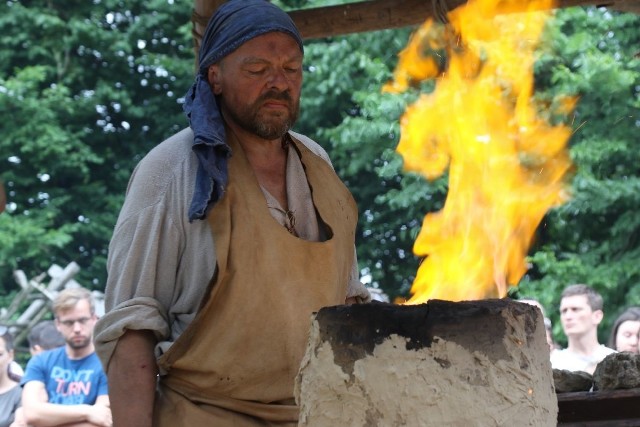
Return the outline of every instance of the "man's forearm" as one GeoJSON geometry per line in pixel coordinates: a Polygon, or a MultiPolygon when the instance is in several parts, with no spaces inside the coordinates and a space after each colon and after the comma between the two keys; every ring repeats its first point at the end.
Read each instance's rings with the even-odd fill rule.
{"type": "Polygon", "coordinates": [[[109,363],[107,373],[109,384],[109,397],[115,427],[151,427],[152,423],[157,374],[158,370],[154,354],[155,336],[149,331],[142,331],[128,330],[118,341],[115,351],[109,363]]]}
{"type": "Polygon", "coordinates": [[[67,405],[53,404],[46,402],[40,402],[35,405],[25,404],[24,409],[24,416],[25,424],[34,427],[50,427],[88,421],[89,405],[67,405]]]}

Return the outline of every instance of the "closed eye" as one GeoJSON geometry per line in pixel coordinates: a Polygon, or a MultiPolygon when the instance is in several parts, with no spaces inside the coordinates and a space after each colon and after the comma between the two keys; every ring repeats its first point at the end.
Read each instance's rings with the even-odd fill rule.
{"type": "Polygon", "coordinates": [[[248,69],[247,72],[252,75],[256,75],[256,76],[264,74],[264,73],[266,69],[265,68],[262,68],[258,69],[248,69]]]}

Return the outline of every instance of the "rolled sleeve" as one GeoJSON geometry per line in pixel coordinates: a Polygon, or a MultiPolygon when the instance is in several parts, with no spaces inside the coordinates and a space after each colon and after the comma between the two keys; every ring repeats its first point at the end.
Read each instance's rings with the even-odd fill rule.
{"type": "Polygon", "coordinates": [[[108,274],[105,295],[106,314],[98,321],[94,333],[95,349],[106,369],[119,340],[127,330],[150,330],[157,339],[156,354],[171,345],[194,317],[215,270],[216,260],[212,236],[207,221],[188,222],[187,209],[192,192],[197,162],[190,148],[193,136],[189,131],[184,131],[155,147],[140,163],[132,174],[124,203],[110,243],[107,264],[108,274]]]}
{"type": "Polygon", "coordinates": [[[94,332],[94,339],[97,353],[104,367],[107,367],[119,339],[128,330],[147,330],[153,332],[159,342],[166,340],[170,337],[170,331],[168,315],[165,309],[153,298],[145,297],[140,297],[123,302],[107,313],[97,322],[94,332]]]}

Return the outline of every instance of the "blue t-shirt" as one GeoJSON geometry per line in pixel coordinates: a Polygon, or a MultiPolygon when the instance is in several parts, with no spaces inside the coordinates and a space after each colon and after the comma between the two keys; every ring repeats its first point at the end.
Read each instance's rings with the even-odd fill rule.
{"type": "Polygon", "coordinates": [[[21,386],[30,381],[38,381],[44,383],[48,396],[48,403],[68,405],[81,404],[94,405],[98,396],[108,395],[107,378],[102,368],[101,362],[95,352],[85,358],[74,360],[68,359],[64,346],[51,350],[45,351],[32,357],[27,364],[25,374],[21,381],[21,386]]]}

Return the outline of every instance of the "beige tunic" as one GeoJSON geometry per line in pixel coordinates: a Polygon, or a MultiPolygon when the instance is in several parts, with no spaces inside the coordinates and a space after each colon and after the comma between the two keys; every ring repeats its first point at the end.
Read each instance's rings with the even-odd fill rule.
{"type": "Polygon", "coordinates": [[[257,181],[239,145],[230,141],[235,154],[229,162],[230,178],[225,196],[208,215],[216,245],[218,272],[208,300],[189,327],[159,361],[168,374],[162,378],[154,419],[154,426],[234,425],[253,426],[276,424],[297,425],[298,410],[293,401],[293,385],[306,345],[311,314],[324,306],[342,304],[346,296],[348,279],[353,261],[353,242],[357,220],[357,209],[350,193],[327,164],[301,144],[297,144],[311,189],[313,201],[328,239],[320,242],[304,240],[292,235],[271,216],[257,181]]]}
{"type": "MultiPolygon", "coordinates": [[[[103,364],[107,367],[117,341],[128,330],[151,330],[159,341],[155,351],[158,358],[178,338],[193,319],[207,289],[207,284],[215,272],[216,253],[208,221],[187,222],[187,212],[193,191],[198,162],[192,151],[193,133],[188,127],[155,147],[140,163],[132,175],[124,205],[119,216],[109,248],[108,277],[106,288],[106,314],[99,320],[94,333],[97,352],[103,364]]],[[[314,228],[309,227],[306,212],[314,212],[300,158],[290,149],[287,165],[287,191],[291,208],[298,212],[296,227],[300,237],[312,239],[304,235],[314,228]],[[300,207],[295,204],[307,200],[300,207]]],[[[365,301],[370,299],[368,291],[359,281],[357,263],[354,259],[347,296],[356,296],[365,301]]],[[[293,136],[304,143],[311,151],[330,164],[327,154],[318,144],[303,136],[292,132],[293,136]]]]}

